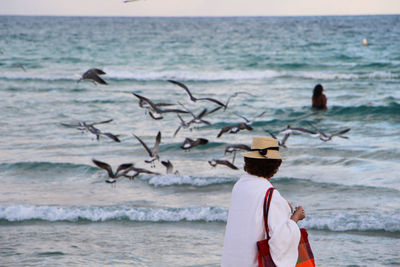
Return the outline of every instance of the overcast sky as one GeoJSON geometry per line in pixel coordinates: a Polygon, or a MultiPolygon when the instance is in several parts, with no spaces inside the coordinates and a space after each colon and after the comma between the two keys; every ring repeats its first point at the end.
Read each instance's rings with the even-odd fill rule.
{"type": "Polygon", "coordinates": [[[11,0],[0,0],[0,15],[56,15],[89,16],[244,16],[315,15],[351,15],[374,14],[400,14],[400,0],[140,0],[129,3],[125,3],[121,0],[11,0]]]}

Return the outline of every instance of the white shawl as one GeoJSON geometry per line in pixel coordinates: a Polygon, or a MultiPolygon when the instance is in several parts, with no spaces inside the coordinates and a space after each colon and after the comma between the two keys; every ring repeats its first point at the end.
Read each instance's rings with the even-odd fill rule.
{"type": "MultiPolygon", "coordinates": [[[[271,183],[266,179],[248,174],[246,173],[237,181],[233,188],[231,201],[225,233],[224,244],[221,266],[226,267],[243,267],[258,266],[256,242],[266,238],[263,214],[263,206],[265,194],[268,188],[272,187],[271,183]]],[[[269,243],[271,255],[274,262],[278,267],[292,267],[296,265],[298,254],[298,246],[300,239],[300,232],[296,223],[290,219],[291,211],[287,201],[281,196],[279,192],[275,189],[271,200],[268,218],[268,223],[270,231],[270,239],[269,243]]]]}

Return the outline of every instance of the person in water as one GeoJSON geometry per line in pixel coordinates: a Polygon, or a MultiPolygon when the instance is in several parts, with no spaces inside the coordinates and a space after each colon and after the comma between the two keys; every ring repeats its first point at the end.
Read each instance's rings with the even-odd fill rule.
{"type": "Polygon", "coordinates": [[[317,84],[314,88],[312,99],[312,108],[314,108],[320,110],[327,110],[327,99],[324,93],[323,92],[323,87],[321,84],[317,84]]]}

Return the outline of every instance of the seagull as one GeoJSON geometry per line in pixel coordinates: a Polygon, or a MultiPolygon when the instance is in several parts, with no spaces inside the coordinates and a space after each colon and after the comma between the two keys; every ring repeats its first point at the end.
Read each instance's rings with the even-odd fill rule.
{"type": "Polygon", "coordinates": [[[285,144],[291,133],[286,133],[282,139],[281,141],[278,139],[276,135],[275,135],[271,132],[267,130],[264,130],[269,133],[271,137],[278,140],[278,145],[282,147],[285,147],[286,149],[286,145],[285,144]]]}
{"type": "Polygon", "coordinates": [[[149,174],[160,175],[160,173],[150,171],[146,169],[141,168],[137,168],[133,166],[130,167],[130,168],[126,170],[123,174],[123,176],[132,180],[140,174],[143,173],[149,174]]]}
{"type": "Polygon", "coordinates": [[[248,146],[244,144],[235,144],[233,145],[229,145],[225,148],[225,152],[224,154],[230,153],[234,153],[233,160],[232,159],[232,164],[234,163],[236,155],[236,152],[242,150],[246,151],[250,151],[251,148],[248,146]]]}
{"type": "Polygon", "coordinates": [[[254,129],[249,125],[243,122],[241,123],[229,126],[225,126],[222,128],[217,136],[217,138],[221,137],[222,135],[223,134],[228,132],[234,134],[240,131],[241,130],[245,130],[245,129],[250,131],[254,129]]]}
{"type": "MultiPolygon", "coordinates": [[[[193,119],[192,119],[186,123],[180,117],[181,122],[181,126],[185,128],[190,128],[191,130],[193,126],[191,125],[195,124],[199,124],[203,123],[209,125],[212,123],[208,122],[208,121],[201,119],[208,114],[207,112],[207,108],[204,108],[198,115],[194,115],[193,113],[189,111],[189,112],[193,117],[193,119]]],[[[178,129],[174,132],[176,133],[180,130],[178,129]]],[[[220,108],[222,107],[217,107],[220,108]]],[[[174,136],[176,135],[175,133],[174,136]]]]}
{"type": "Polygon", "coordinates": [[[185,139],[182,145],[181,144],[181,149],[188,150],[195,147],[200,145],[204,145],[208,143],[208,140],[203,138],[198,138],[195,140],[194,140],[190,138],[185,138],[185,139]]]}
{"type": "Polygon", "coordinates": [[[161,162],[166,168],[166,173],[169,174],[175,174],[175,175],[179,174],[179,171],[175,170],[177,171],[173,172],[173,167],[172,163],[168,160],[166,161],[161,161],[161,162]]]}
{"type": "Polygon", "coordinates": [[[61,123],[61,125],[68,127],[75,127],[83,133],[84,131],[89,132],[96,136],[96,139],[99,140],[101,136],[105,136],[115,141],[116,142],[120,142],[118,136],[108,132],[103,132],[98,129],[93,125],[108,123],[112,121],[113,121],[113,119],[109,119],[109,120],[91,123],[88,123],[84,121],[81,121],[76,124],[71,124],[61,123]]]}
{"type": "MultiPolygon", "coordinates": [[[[163,119],[162,113],[168,113],[172,112],[179,113],[189,113],[189,111],[177,109],[161,109],[153,102],[149,99],[140,95],[139,95],[135,93],[131,93],[138,98],[139,98],[139,105],[140,105],[148,109],[149,111],[150,116],[154,119],[157,120],[163,119]]],[[[164,103],[163,103],[164,105],[166,104],[164,103]]]]}
{"type": "Polygon", "coordinates": [[[207,97],[203,98],[198,98],[194,97],[186,85],[177,81],[172,80],[168,80],[168,82],[172,83],[176,85],[177,85],[185,90],[189,96],[191,101],[193,102],[197,102],[199,100],[205,100],[213,102],[219,105],[220,106],[225,107],[225,104],[224,104],[218,100],[215,100],[217,99],[207,97]]]}
{"type": "Polygon", "coordinates": [[[351,128],[347,128],[338,132],[332,133],[330,133],[324,132],[320,130],[314,126],[310,123],[310,126],[314,128],[319,134],[320,140],[324,141],[325,142],[330,141],[333,137],[337,136],[344,139],[348,139],[348,137],[343,135],[351,130],[351,128]]]}
{"type": "Polygon", "coordinates": [[[253,119],[249,119],[246,117],[242,115],[235,113],[234,113],[235,115],[240,117],[245,120],[245,122],[248,124],[252,124],[250,123],[254,122],[255,119],[260,117],[264,115],[267,112],[265,111],[262,112],[254,117],[253,119]]]}
{"type": "Polygon", "coordinates": [[[120,142],[118,135],[115,135],[111,133],[107,132],[102,132],[97,128],[92,125],[88,127],[88,131],[96,136],[96,140],[99,140],[100,138],[100,136],[105,136],[115,141],[116,142],[120,142]]]}
{"type": "Polygon", "coordinates": [[[86,129],[88,127],[100,124],[110,123],[109,122],[113,121],[113,119],[108,119],[108,120],[97,122],[89,123],[85,121],[80,121],[76,124],[71,124],[61,123],[61,125],[68,127],[77,127],[82,128],[82,127],[86,129]]]}
{"type": "Polygon", "coordinates": [[[133,135],[142,145],[145,149],[149,155],[149,158],[145,160],[146,163],[150,163],[152,164],[151,167],[155,167],[154,162],[155,160],[159,160],[159,158],[158,151],[161,140],[161,132],[159,131],[156,137],[155,143],[153,149],[154,150],[150,150],[146,144],[137,136],[134,133],[133,135]]]}
{"type": "Polygon", "coordinates": [[[224,165],[232,169],[237,170],[238,170],[238,168],[230,162],[226,160],[216,159],[211,159],[213,160],[209,160],[208,162],[212,167],[216,167],[218,165],[224,165]]]}
{"type": "Polygon", "coordinates": [[[14,66],[21,69],[25,72],[27,72],[27,71],[23,65],[22,64],[18,64],[14,66]]]}
{"type": "Polygon", "coordinates": [[[231,98],[238,96],[240,94],[246,94],[250,96],[255,97],[255,96],[247,92],[243,91],[238,91],[240,92],[236,92],[229,96],[226,102],[224,108],[224,112],[228,106],[229,102],[230,102],[231,98]]]}
{"type": "Polygon", "coordinates": [[[278,134],[292,134],[296,135],[303,134],[307,134],[315,137],[320,135],[316,132],[303,128],[296,127],[292,127],[289,125],[285,128],[279,131],[278,134]]]}
{"type": "Polygon", "coordinates": [[[109,177],[110,178],[105,181],[107,183],[115,183],[117,178],[118,178],[125,175],[125,172],[119,173],[122,171],[132,167],[133,165],[133,163],[126,163],[119,165],[115,173],[113,171],[110,165],[104,162],[99,161],[95,159],[92,159],[93,163],[99,167],[107,171],[109,177]]]}
{"type": "Polygon", "coordinates": [[[81,78],[77,81],[78,83],[82,80],[88,80],[94,83],[94,84],[98,83],[100,84],[107,85],[107,81],[106,83],[99,75],[103,75],[106,74],[103,70],[95,68],[92,68],[83,73],[81,78]]]}

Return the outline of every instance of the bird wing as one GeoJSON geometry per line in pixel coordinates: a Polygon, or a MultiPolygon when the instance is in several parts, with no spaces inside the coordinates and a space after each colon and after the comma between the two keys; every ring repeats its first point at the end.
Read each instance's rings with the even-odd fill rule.
{"type": "Polygon", "coordinates": [[[155,120],[159,120],[163,119],[163,116],[160,115],[159,117],[153,116],[155,115],[151,112],[149,112],[149,115],[155,120]]]}
{"type": "Polygon", "coordinates": [[[237,170],[238,168],[230,162],[226,160],[216,160],[216,163],[219,164],[227,166],[232,169],[233,169],[237,170]]]}
{"type": "Polygon", "coordinates": [[[221,106],[221,107],[225,107],[225,104],[224,104],[218,100],[213,98],[206,97],[204,98],[199,98],[196,100],[205,100],[213,102],[221,106]]]}
{"type": "Polygon", "coordinates": [[[90,69],[89,71],[93,72],[98,75],[102,75],[106,74],[103,70],[95,68],[90,69]]]}
{"type": "Polygon", "coordinates": [[[257,118],[261,117],[262,116],[267,112],[265,111],[262,112],[254,117],[251,121],[253,121],[257,118]]]}
{"type": "Polygon", "coordinates": [[[206,115],[211,114],[217,111],[223,107],[221,106],[219,106],[215,108],[211,110],[211,111],[207,113],[208,114],[206,115]]]}
{"type": "Polygon", "coordinates": [[[195,102],[197,99],[192,95],[190,91],[186,85],[177,81],[172,80],[168,80],[168,82],[172,83],[176,85],[177,85],[185,90],[188,94],[191,100],[195,102]]]}
{"type": "Polygon", "coordinates": [[[181,128],[181,126],[179,126],[174,133],[173,137],[175,137],[181,128]]]}
{"type": "Polygon", "coordinates": [[[224,126],[220,131],[217,136],[217,138],[221,137],[222,135],[223,134],[229,131],[232,127],[233,126],[224,126]]]}
{"type": "Polygon", "coordinates": [[[247,145],[243,144],[236,144],[238,145],[234,145],[233,147],[243,150],[244,150],[248,151],[252,149],[247,145]]]}
{"type": "Polygon", "coordinates": [[[171,174],[173,171],[173,167],[172,163],[168,160],[169,161],[161,161],[161,163],[165,166],[167,170],[167,174],[171,174]]]}
{"type": "Polygon", "coordinates": [[[95,159],[92,159],[92,162],[100,168],[101,168],[107,171],[108,172],[108,176],[111,178],[115,177],[114,176],[112,169],[110,165],[104,162],[99,161],[95,159]]]}
{"type": "Polygon", "coordinates": [[[292,128],[293,131],[298,131],[296,132],[304,133],[312,135],[316,134],[316,132],[303,128],[292,128]]]}
{"type": "Polygon", "coordinates": [[[160,113],[169,113],[173,112],[178,113],[189,113],[189,111],[177,109],[164,109],[164,110],[157,108],[156,111],[160,113]]]}
{"type": "Polygon", "coordinates": [[[152,152],[154,156],[157,155],[158,155],[158,151],[161,140],[161,131],[159,131],[156,137],[156,140],[154,145],[153,150],[152,152]]]}
{"type": "Polygon", "coordinates": [[[103,135],[108,137],[116,142],[121,142],[117,135],[111,134],[113,133],[106,132],[104,133],[100,133],[103,135]]]}
{"type": "Polygon", "coordinates": [[[335,136],[339,136],[344,134],[350,131],[351,129],[352,128],[347,128],[347,129],[337,132],[331,135],[333,136],[331,137],[335,136]]]}
{"type": "Polygon", "coordinates": [[[323,132],[313,125],[314,124],[309,123],[309,125],[321,135],[324,137],[328,138],[327,134],[323,132]]]}
{"type": "Polygon", "coordinates": [[[250,131],[254,129],[249,125],[246,123],[240,123],[238,126],[239,129],[243,130],[245,129],[250,131]]]}
{"type": "Polygon", "coordinates": [[[290,135],[290,133],[286,134],[285,134],[281,142],[280,141],[280,145],[283,147],[286,147],[285,144],[288,139],[290,135]]]}
{"type": "Polygon", "coordinates": [[[133,167],[131,169],[139,173],[141,173],[154,174],[159,175],[160,173],[150,171],[146,169],[141,168],[137,168],[133,167]]]}
{"type": "Polygon", "coordinates": [[[204,138],[199,138],[194,142],[196,146],[197,145],[204,145],[208,143],[208,140],[204,138]]]}
{"type": "Polygon", "coordinates": [[[78,124],[73,124],[59,123],[63,126],[68,127],[79,127],[82,125],[78,124]]]}
{"type": "Polygon", "coordinates": [[[207,113],[207,108],[204,108],[201,113],[199,113],[196,117],[195,115],[195,119],[200,119],[206,115],[207,113]]]}
{"type": "Polygon", "coordinates": [[[119,165],[119,166],[116,171],[116,174],[114,175],[119,176],[124,175],[122,174],[118,175],[121,170],[125,170],[133,166],[135,164],[131,163],[126,163],[119,165]]]}
{"type": "Polygon", "coordinates": [[[93,122],[95,123],[87,124],[92,126],[94,125],[101,124],[103,124],[108,123],[114,120],[112,119],[108,119],[108,120],[97,122],[93,122]]]}
{"type": "Polygon", "coordinates": [[[141,100],[146,102],[150,105],[153,110],[157,110],[158,109],[154,103],[149,99],[145,97],[138,94],[132,92],[132,94],[141,100]]]}
{"type": "Polygon", "coordinates": [[[275,135],[271,132],[267,130],[264,131],[268,133],[269,133],[272,138],[277,139],[279,139],[275,136],[277,135],[275,135]]]}
{"type": "Polygon", "coordinates": [[[84,73],[82,77],[85,79],[93,80],[94,81],[100,84],[102,84],[106,85],[108,83],[104,81],[95,71],[91,70],[90,70],[85,73],[84,73]]]}
{"type": "Polygon", "coordinates": [[[234,112],[233,114],[243,119],[248,123],[250,122],[250,120],[244,116],[236,113],[234,112]]]}
{"type": "Polygon", "coordinates": [[[145,149],[149,155],[149,156],[153,156],[152,153],[152,152],[148,147],[139,137],[134,134],[133,135],[142,145],[145,149]]]}

